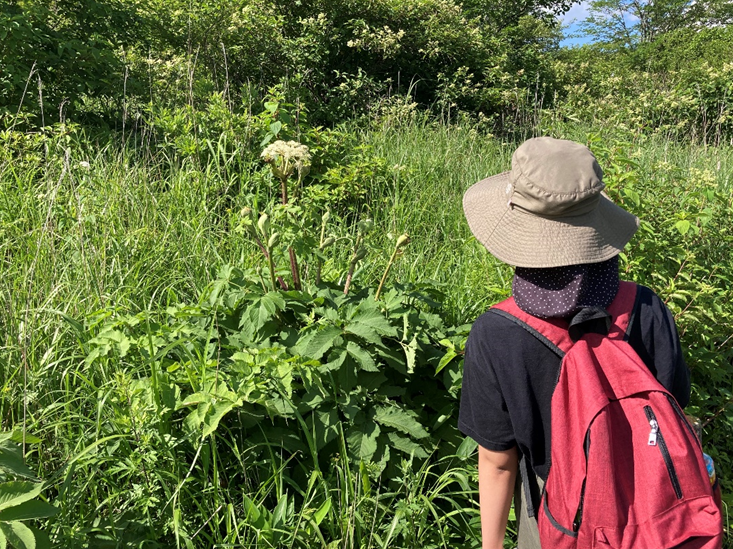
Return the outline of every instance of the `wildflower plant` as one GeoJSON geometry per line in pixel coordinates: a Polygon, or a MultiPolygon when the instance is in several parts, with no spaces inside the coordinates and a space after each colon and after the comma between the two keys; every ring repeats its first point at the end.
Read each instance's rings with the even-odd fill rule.
{"type": "MultiPolygon", "coordinates": [[[[302,179],[310,172],[311,158],[308,146],[295,141],[289,141],[277,140],[265,148],[260,155],[261,159],[269,165],[274,176],[281,182],[281,204],[287,208],[289,195],[288,183],[290,178],[297,174],[297,182],[296,189],[299,189],[302,179]]],[[[291,245],[288,249],[293,284],[295,289],[301,289],[300,275],[296,253],[291,245]]]]}

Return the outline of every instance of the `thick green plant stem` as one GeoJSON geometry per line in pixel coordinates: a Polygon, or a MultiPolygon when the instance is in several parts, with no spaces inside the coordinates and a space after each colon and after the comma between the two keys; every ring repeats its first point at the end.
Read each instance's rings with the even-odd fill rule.
{"type": "Polygon", "coordinates": [[[379,299],[384,285],[387,279],[389,273],[397,255],[399,248],[396,246],[394,250],[386,267],[375,294],[375,302],[379,299]]]}
{"type": "Polygon", "coordinates": [[[271,287],[273,291],[276,291],[276,280],[274,262],[272,258],[272,249],[268,249],[266,255],[270,276],[271,287]]]}
{"type": "Polygon", "coordinates": [[[381,279],[379,285],[375,294],[375,302],[379,299],[381,292],[386,281],[392,266],[401,248],[409,244],[410,240],[409,236],[407,234],[403,234],[396,240],[395,247],[381,279]]]}
{"type": "Polygon", "coordinates": [[[344,295],[348,294],[355,269],[358,262],[364,255],[361,250],[361,246],[363,241],[363,237],[359,236],[356,241],[353,254],[350,263],[349,268],[345,282],[344,287],[344,295]]]}
{"type": "MultiPolygon", "coordinates": [[[[294,289],[299,290],[302,288],[300,278],[298,265],[295,250],[290,246],[288,250],[294,289]]],[[[287,177],[281,177],[281,186],[282,204],[285,206],[288,202],[287,177]]]]}
{"type": "MultiPolygon", "coordinates": [[[[262,252],[266,259],[269,265],[270,261],[271,254],[259,238],[255,233],[254,238],[256,243],[262,252]]],[[[276,279],[282,290],[287,291],[289,290],[288,284],[283,278],[282,276],[276,276],[276,279]]]]}

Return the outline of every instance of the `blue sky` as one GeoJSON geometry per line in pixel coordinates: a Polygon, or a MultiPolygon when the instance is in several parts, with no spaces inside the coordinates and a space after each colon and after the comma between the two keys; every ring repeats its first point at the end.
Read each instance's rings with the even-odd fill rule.
{"type": "MultiPolygon", "coordinates": [[[[565,37],[566,35],[578,32],[578,23],[584,19],[588,13],[588,1],[584,1],[579,4],[574,5],[561,19],[563,24],[567,26],[564,30],[565,37]]],[[[590,41],[588,37],[581,37],[577,38],[566,38],[561,42],[561,46],[566,46],[579,45],[590,41]]]]}

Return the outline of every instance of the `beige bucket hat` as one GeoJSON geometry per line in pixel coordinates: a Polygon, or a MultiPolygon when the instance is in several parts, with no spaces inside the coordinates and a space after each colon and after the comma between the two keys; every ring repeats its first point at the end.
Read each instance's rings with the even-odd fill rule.
{"type": "Polygon", "coordinates": [[[639,224],[638,218],[613,203],[603,192],[602,171],[595,158],[588,148],[575,142],[540,136],[526,141],[513,153],[511,170],[482,180],[470,187],[463,197],[463,209],[472,233],[497,258],[513,266],[535,268],[542,268],[602,262],[618,254],[635,233],[639,224]]]}

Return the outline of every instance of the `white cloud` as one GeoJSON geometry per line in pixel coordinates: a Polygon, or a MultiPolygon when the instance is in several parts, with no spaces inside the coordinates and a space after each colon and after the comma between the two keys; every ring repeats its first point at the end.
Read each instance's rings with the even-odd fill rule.
{"type": "Polygon", "coordinates": [[[575,22],[579,22],[583,20],[588,16],[589,10],[589,1],[584,1],[579,4],[573,5],[568,12],[567,12],[561,17],[561,21],[563,25],[569,25],[575,22]]]}

